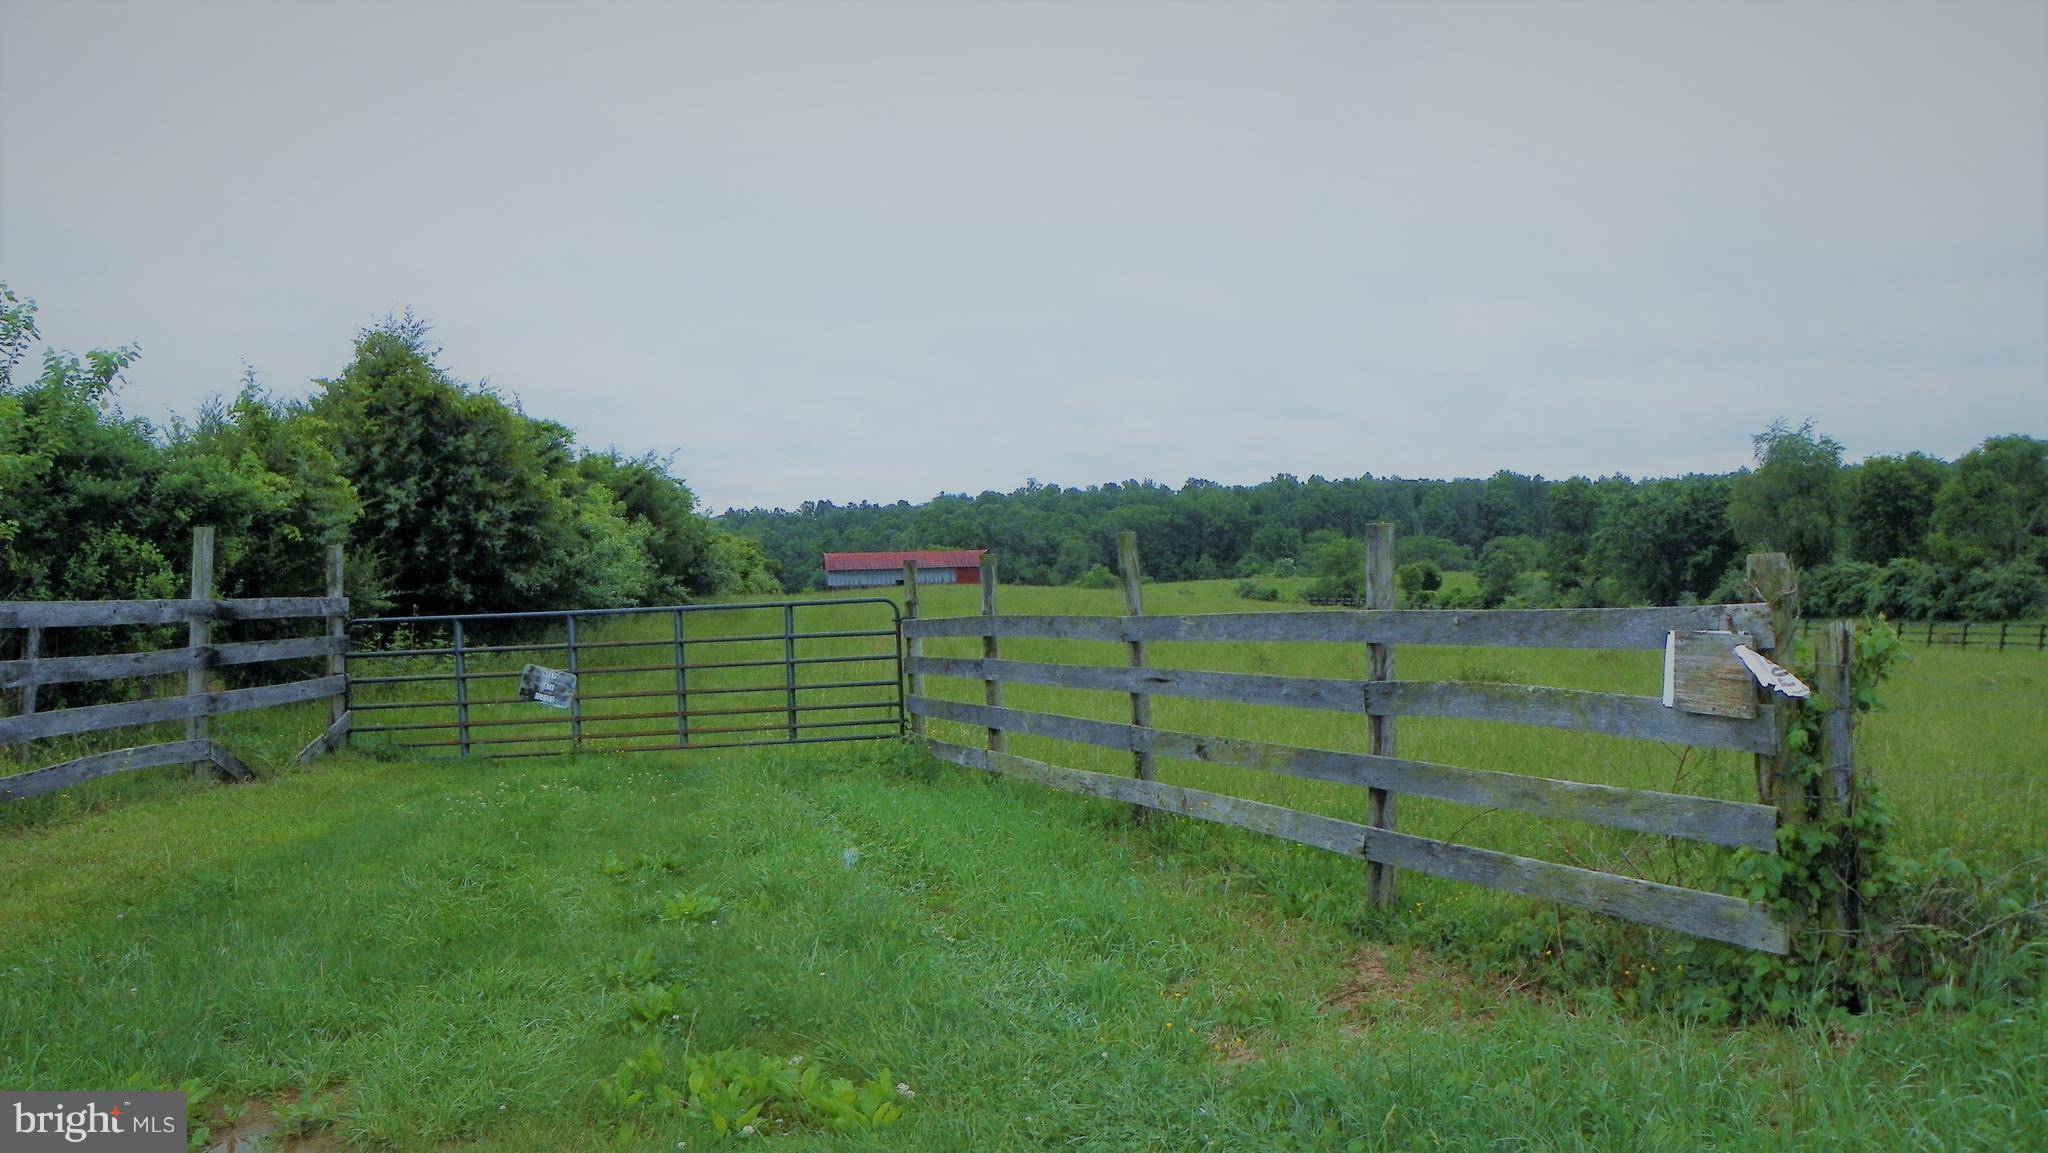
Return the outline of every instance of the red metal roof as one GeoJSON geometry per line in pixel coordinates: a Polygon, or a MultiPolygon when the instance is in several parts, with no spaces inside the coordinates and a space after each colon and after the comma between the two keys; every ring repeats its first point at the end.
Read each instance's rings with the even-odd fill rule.
{"type": "Polygon", "coordinates": [[[900,569],[906,560],[915,560],[921,568],[978,568],[985,550],[955,550],[947,551],[849,552],[823,554],[825,571],[865,571],[891,569],[900,569]]]}

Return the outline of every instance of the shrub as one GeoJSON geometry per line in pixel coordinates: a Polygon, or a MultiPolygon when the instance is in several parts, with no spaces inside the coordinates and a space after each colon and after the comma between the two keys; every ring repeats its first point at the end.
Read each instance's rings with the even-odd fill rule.
{"type": "Polygon", "coordinates": [[[1119,578],[1105,566],[1097,562],[1080,574],[1075,583],[1077,587],[1089,589],[1105,589],[1118,587],[1120,583],[1119,578]]]}
{"type": "Polygon", "coordinates": [[[1434,608],[1452,610],[1474,609],[1480,607],[1478,597],[1470,590],[1462,588],[1446,588],[1434,595],[1434,608]]]}
{"type": "Polygon", "coordinates": [[[1992,569],[1978,569],[1967,574],[1956,588],[1956,609],[1964,619],[1995,621],[2009,620],[2025,616],[2048,603],[2048,577],[2044,577],[2039,567],[2029,560],[2016,560],[1992,569]]]}
{"type": "Polygon", "coordinates": [[[1258,601],[1276,601],[1280,599],[1280,590],[1272,584],[1247,579],[1237,582],[1234,588],[1234,593],[1239,598],[1258,601]]]}
{"type": "Polygon", "coordinates": [[[1361,541],[1347,537],[1329,536],[1317,542],[1312,548],[1310,559],[1315,578],[1306,593],[1311,599],[1333,599],[1356,603],[1363,600],[1364,588],[1365,545],[1361,541]]]}
{"type": "Polygon", "coordinates": [[[1547,575],[1539,572],[1525,572],[1516,579],[1513,590],[1502,603],[1501,607],[1516,609],[1540,609],[1556,607],[1559,599],[1559,591],[1547,575]]]}
{"type": "Polygon", "coordinates": [[[1898,558],[1883,567],[1871,585],[1868,610],[1894,619],[1950,619],[1954,612],[1954,581],[1947,572],[1924,561],[1910,558],[1898,558]]]}
{"type": "Polygon", "coordinates": [[[1418,606],[1427,603],[1427,595],[1441,588],[1443,581],[1442,570],[1433,562],[1425,560],[1400,565],[1396,579],[1405,601],[1418,606]]]}
{"type": "Polygon", "coordinates": [[[1447,539],[1423,535],[1403,536],[1397,533],[1395,543],[1395,560],[1402,565],[1426,562],[1436,565],[1442,571],[1464,571],[1474,568],[1474,555],[1469,548],[1447,539]]]}

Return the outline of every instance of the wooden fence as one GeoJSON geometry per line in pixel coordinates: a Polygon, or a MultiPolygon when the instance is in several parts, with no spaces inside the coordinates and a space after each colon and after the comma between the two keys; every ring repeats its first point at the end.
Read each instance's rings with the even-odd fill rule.
{"type": "Polygon", "coordinates": [[[79,602],[0,602],[0,629],[26,630],[20,659],[0,661],[0,690],[17,694],[15,714],[0,719],[0,746],[13,745],[23,766],[30,763],[34,741],[183,720],[185,739],[90,754],[0,779],[0,802],[22,799],[113,774],[173,764],[190,764],[196,776],[210,771],[245,780],[249,771],[223,746],[210,739],[211,717],[321,699],[330,701],[329,728],[300,754],[301,761],[335,745],[349,726],[343,670],[348,602],[342,595],[341,548],[333,545],[327,557],[327,596],[220,599],[214,596],[214,531],[202,527],[194,533],[189,599],[79,602]],[[42,656],[49,629],[187,624],[185,648],[78,656],[42,656]],[[179,675],[186,677],[183,695],[42,711],[37,708],[40,687],[179,675]],[[210,692],[207,672],[222,667],[325,658],[325,676],[288,683],[210,692]],[[324,636],[214,645],[211,632],[215,622],[283,620],[313,617],[325,621],[324,636]]]}
{"type": "MultiPolygon", "coordinates": [[[[1785,775],[1788,714],[1741,672],[1732,647],[1741,642],[1766,655],[1793,630],[1790,565],[1781,556],[1751,557],[1753,582],[1767,595],[1761,603],[1669,608],[1515,611],[1391,610],[1392,526],[1377,526],[1369,536],[1366,610],[1167,616],[1142,615],[1134,538],[1120,541],[1127,615],[1112,617],[998,615],[993,570],[984,573],[982,614],[957,618],[919,618],[913,602],[905,620],[912,727],[934,754],[959,765],[1261,832],[1364,860],[1372,867],[1371,898],[1380,908],[1393,905],[1395,870],[1410,870],[1573,906],[1775,954],[1787,951],[1790,926],[1743,899],[1398,832],[1395,799],[1409,795],[1775,854],[1781,815],[1798,811],[1796,797],[1773,803],[1785,775]],[[1540,726],[1756,754],[1762,804],[1656,792],[1414,761],[1397,755],[1395,726],[1400,716],[1459,718],[1540,726]],[[1672,633],[1714,643],[1740,680],[1718,673],[1741,699],[1726,715],[1669,707],[1656,698],[1519,685],[1394,680],[1395,649],[1402,645],[1664,650],[1672,633]],[[1368,754],[1337,752],[1154,728],[1148,704],[1153,696],[1334,711],[1368,718],[1368,754]],[[1189,641],[1342,643],[1368,646],[1366,681],[1149,668],[1146,644],[1189,641]],[[1158,782],[1153,764],[1160,757],[1234,766],[1368,789],[1365,824],[1158,782]],[[1129,694],[1130,724],[1005,708],[1000,689],[1009,683],[1129,694]],[[1009,754],[1003,737],[1013,733],[1132,752],[1131,778],[1065,768],[1009,754]],[[1001,640],[1028,637],[1128,644],[1128,667],[1085,666],[1001,659],[1001,640]],[[925,696],[926,675],[983,681],[982,705],[925,696]],[[922,642],[941,637],[983,637],[981,659],[926,657],[922,642]],[[979,727],[988,733],[985,748],[929,738],[931,719],[979,727]]],[[[1844,789],[1850,774],[1846,731],[1835,750],[1844,789]]]]}

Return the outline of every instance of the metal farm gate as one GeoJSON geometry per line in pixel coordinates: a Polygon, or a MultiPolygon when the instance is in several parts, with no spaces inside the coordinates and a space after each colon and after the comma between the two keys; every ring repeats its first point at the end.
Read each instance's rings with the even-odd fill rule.
{"type": "Polygon", "coordinates": [[[896,738],[904,726],[900,613],[893,601],[878,597],[619,609],[365,618],[350,621],[349,698],[354,746],[497,757],[735,747],[896,738]]]}

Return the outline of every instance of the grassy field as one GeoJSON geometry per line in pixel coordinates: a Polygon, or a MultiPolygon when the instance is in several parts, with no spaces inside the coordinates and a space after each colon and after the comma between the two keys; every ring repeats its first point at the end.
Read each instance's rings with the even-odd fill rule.
{"type": "MultiPolygon", "coordinates": [[[[755,1133],[789,1149],[1941,1148],[2001,1150],[2048,1146],[2048,1010],[2035,994],[1869,1014],[1846,1024],[1725,1026],[1617,1007],[1617,989],[1593,982],[1568,995],[1518,985],[1467,959],[1465,945],[1536,913],[1516,899],[1409,875],[1393,915],[1368,913],[1357,863],[1193,821],[1132,826],[1123,807],[979,778],[884,743],[490,761],[434,759],[441,749],[344,756],[252,786],[221,789],[162,774],[97,784],[0,812],[0,1086],[193,1086],[217,1131],[268,1124],[366,1148],[671,1149],[712,1143],[719,1081],[693,1092],[690,1070],[817,1068],[871,1119],[880,1100],[902,1116],[882,1129],[831,1129],[826,1107],[775,1088],[755,1133]],[[652,1047],[664,1071],[629,1064],[652,1047]]],[[[1862,768],[1892,795],[1913,852],[1956,849],[1990,866],[2041,869],[2048,663],[2034,653],[1917,652],[1859,738],[1862,768]]],[[[1404,720],[1403,753],[1456,764],[1732,797],[1750,788],[1747,760],[1540,730],[1404,720]]],[[[1403,829],[1663,877],[1699,868],[1650,840],[1404,801],[1403,829]]],[[[1407,649],[1399,673],[1654,693],[1655,655],[1407,649]]],[[[1322,747],[1363,749],[1362,719],[1159,699],[1157,724],[1322,747]]],[[[1341,646],[1159,645],[1159,664],[1325,676],[1358,675],[1363,654],[1341,646]]],[[[1355,818],[1365,807],[1357,791],[1168,761],[1165,778],[1355,818]]],[[[313,709],[224,719],[226,739],[258,763],[275,764],[320,727],[313,709]]],[[[1005,611],[1111,613],[1116,593],[1006,587],[1005,611]]],[[[1111,695],[1010,687],[1009,704],[1113,719],[1124,704],[1111,695]]],[[[1147,589],[1150,611],[1248,610],[1217,582],[1147,589]]],[[[1017,752],[1079,767],[1127,772],[1128,756],[1016,739],[1017,752]]],[[[1113,646],[1011,642],[1006,657],[1121,661],[1113,646]]],[[[926,589],[929,614],[973,612],[974,589],[926,589]]],[[[760,612],[731,616],[707,634],[754,635],[760,612]]],[[[804,655],[854,652],[861,640],[805,641],[804,655]]],[[[933,693],[979,700],[979,685],[932,680],[933,693]]],[[[978,642],[932,642],[932,653],[975,652],[978,642]]],[[[439,719],[447,710],[421,706],[387,713],[439,719]]]]}
{"type": "Polygon", "coordinates": [[[733,1049],[911,1087],[902,1120],[876,1133],[802,1129],[774,1138],[787,1149],[1585,1148],[2022,1148],[2048,1141],[2042,1055],[2048,1028],[2039,1005],[1870,1018],[1845,1032],[1762,1026],[1726,1030],[1513,989],[1359,929],[1356,870],[1312,852],[1187,822],[1133,830],[1118,807],[908,764],[888,746],[421,766],[349,758],[258,786],[185,792],[8,838],[0,903],[0,1085],[201,1084],[219,1106],[251,1102],[365,1147],[529,1150],[615,1147],[655,1150],[714,1139],[684,1108],[609,1106],[596,1085],[650,1044],[670,1058],[733,1049]],[[648,980],[672,994],[647,1032],[632,1029],[648,980]],[[662,919],[675,894],[694,895],[683,916],[662,919]],[[1289,899],[1315,886],[1328,900],[1289,899]]]}

